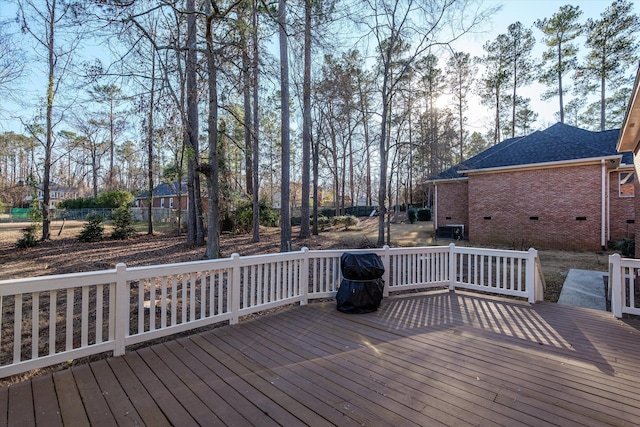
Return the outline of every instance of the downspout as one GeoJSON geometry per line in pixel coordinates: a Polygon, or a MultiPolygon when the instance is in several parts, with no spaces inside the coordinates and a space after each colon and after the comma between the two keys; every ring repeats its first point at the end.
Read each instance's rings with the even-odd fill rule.
{"type": "Polygon", "coordinates": [[[606,201],[606,162],[602,158],[601,163],[602,170],[601,171],[601,244],[602,250],[606,250],[606,201]]]}
{"type": "Polygon", "coordinates": [[[607,241],[611,238],[611,212],[610,208],[611,200],[611,177],[613,172],[608,171],[606,176],[607,180],[606,185],[607,193],[606,197],[607,205],[607,235],[606,233],[607,241]]]}
{"type": "Polygon", "coordinates": [[[434,231],[437,231],[438,227],[438,189],[437,184],[434,183],[434,198],[433,215],[434,227],[434,231]]]}

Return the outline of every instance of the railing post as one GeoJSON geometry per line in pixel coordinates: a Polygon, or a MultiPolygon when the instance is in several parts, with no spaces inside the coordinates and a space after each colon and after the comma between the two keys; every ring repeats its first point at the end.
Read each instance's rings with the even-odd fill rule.
{"type": "Polygon", "coordinates": [[[529,248],[526,263],[526,267],[525,285],[528,297],[528,303],[535,303],[538,291],[537,292],[536,273],[536,263],[537,251],[533,248],[529,248]]]}
{"type": "Polygon", "coordinates": [[[231,325],[237,324],[239,320],[240,300],[241,293],[240,286],[240,265],[239,261],[240,255],[234,252],[231,256],[232,267],[231,272],[231,277],[229,281],[231,288],[227,290],[230,300],[228,303],[232,314],[230,322],[231,325]]]}
{"type": "Polygon", "coordinates": [[[449,278],[450,283],[449,286],[449,290],[455,290],[455,286],[457,275],[456,266],[455,247],[455,243],[449,243],[449,258],[448,262],[449,278]]]}
{"type": "Polygon", "coordinates": [[[621,260],[620,254],[614,254],[609,256],[609,286],[611,289],[611,309],[614,316],[618,318],[622,318],[622,306],[624,298],[624,282],[623,284],[624,277],[622,273],[621,260]]]}
{"type": "Polygon", "coordinates": [[[300,283],[300,291],[301,295],[300,305],[306,305],[308,302],[309,278],[309,251],[308,247],[304,247],[301,249],[302,257],[302,261],[300,283]]]}
{"type": "Polygon", "coordinates": [[[383,297],[388,297],[390,291],[389,289],[391,285],[390,280],[391,258],[390,252],[390,248],[388,245],[384,245],[383,248],[384,253],[383,254],[383,261],[385,272],[384,270],[383,279],[386,285],[383,290],[383,297]]]}
{"type": "Polygon", "coordinates": [[[129,327],[130,313],[129,292],[127,284],[127,268],[125,263],[118,263],[116,266],[115,303],[115,314],[114,325],[115,334],[114,338],[115,342],[114,352],[114,356],[120,356],[125,354],[126,342],[126,337],[129,327]]]}

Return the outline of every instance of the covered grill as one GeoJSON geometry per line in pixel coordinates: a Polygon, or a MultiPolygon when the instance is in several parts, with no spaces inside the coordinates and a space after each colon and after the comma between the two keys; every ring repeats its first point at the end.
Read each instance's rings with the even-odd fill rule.
{"type": "Polygon", "coordinates": [[[341,257],[341,270],[343,278],[336,296],[338,310],[347,313],[367,313],[377,310],[380,305],[383,296],[384,284],[384,280],[382,277],[385,271],[381,258],[376,253],[353,253],[345,252],[341,257]]]}

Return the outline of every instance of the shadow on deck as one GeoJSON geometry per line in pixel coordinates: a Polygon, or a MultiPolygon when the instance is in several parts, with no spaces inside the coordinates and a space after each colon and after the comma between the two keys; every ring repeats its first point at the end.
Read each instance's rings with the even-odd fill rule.
{"type": "Polygon", "coordinates": [[[318,303],[295,307],[233,326],[227,326],[149,347],[118,357],[97,361],[0,389],[0,425],[214,425],[376,425],[608,425],[632,425],[640,419],[640,321],[615,319],[610,313],[546,303],[528,303],[463,292],[436,291],[385,298],[379,311],[363,315],[346,315],[335,310],[335,303],[318,303]]]}

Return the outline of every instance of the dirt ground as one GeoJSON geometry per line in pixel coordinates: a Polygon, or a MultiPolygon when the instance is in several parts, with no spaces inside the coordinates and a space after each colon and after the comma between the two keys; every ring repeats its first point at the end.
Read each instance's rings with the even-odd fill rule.
{"type": "MultiPolygon", "coordinates": [[[[78,242],[77,236],[85,222],[79,221],[66,221],[60,233],[62,222],[53,222],[51,229],[51,240],[39,243],[36,247],[24,249],[15,248],[15,243],[22,235],[22,231],[29,223],[0,223],[0,280],[36,276],[71,273],[114,268],[121,261],[129,266],[142,266],[192,261],[203,259],[205,248],[186,243],[186,235],[176,237],[174,233],[160,231],[151,236],[146,233],[146,224],[138,224],[140,231],[135,239],[124,241],[107,238],[100,242],[92,243],[78,242]]],[[[375,247],[377,237],[377,218],[366,218],[348,231],[332,228],[308,239],[299,238],[299,227],[292,227],[292,250],[299,250],[305,246],[312,249],[361,248],[375,247]]],[[[225,234],[221,236],[221,257],[228,257],[233,253],[248,255],[279,252],[280,232],[278,228],[262,228],[260,243],[251,243],[251,235],[237,235],[225,234]]],[[[397,222],[392,229],[392,246],[409,246],[430,244],[433,230],[432,223],[423,222],[408,224],[397,222]]],[[[104,236],[110,236],[111,228],[107,224],[104,236]]]]}
{"type": "MultiPolygon", "coordinates": [[[[140,266],[192,261],[203,259],[204,247],[186,244],[186,236],[177,237],[172,233],[159,231],[152,236],[146,234],[146,224],[138,224],[140,231],[134,240],[122,241],[106,238],[103,242],[89,243],[79,242],[76,237],[82,228],[84,221],[67,221],[61,229],[62,222],[53,222],[51,231],[52,239],[33,248],[17,249],[15,243],[29,223],[0,223],[0,280],[26,277],[111,269],[121,261],[129,266],[140,266]]],[[[539,253],[547,287],[544,300],[556,302],[558,298],[565,278],[570,268],[602,271],[608,271],[608,252],[574,252],[541,250],[539,253]]],[[[292,229],[292,250],[298,250],[305,246],[311,249],[366,248],[376,247],[378,218],[363,218],[358,225],[347,231],[332,228],[308,239],[300,239],[298,226],[292,229]]],[[[228,257],[233,253],[248,255],[278,252],[280,236],[278,228],[262,228],[261,233],[261,242],[251,243],[251,235],[221,235],[222,257],[228,257]]],[[[448,245],[450,240],[433,241],[433,222],[407,223],[400,217],[391,227],[391,246],[418,246],[439,244],[448,245]]],[[[111,229],[107,224],[105,231],[106,236],[110,235],[111,229]]],[[[456,244],[468,244],[463,241],[456,244]]]]}

